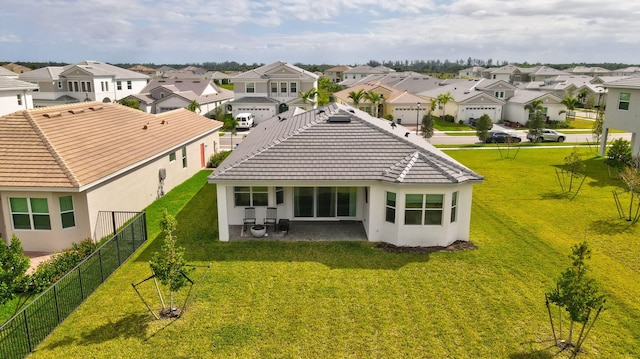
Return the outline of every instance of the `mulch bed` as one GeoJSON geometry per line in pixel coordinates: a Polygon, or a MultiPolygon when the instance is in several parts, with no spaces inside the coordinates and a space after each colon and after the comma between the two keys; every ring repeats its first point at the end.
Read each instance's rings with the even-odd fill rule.
{"type": "Polygon", "coordinates": [[[388,243],[382,242],[376,245],[376,247],[390,253],[423,253],[446,252],[451,252],[467,250],[473,250],[478,248],[470,241],[461,241],[459,240],[446,247],[439,246],[425,247],[401,247],[388,243]]]}

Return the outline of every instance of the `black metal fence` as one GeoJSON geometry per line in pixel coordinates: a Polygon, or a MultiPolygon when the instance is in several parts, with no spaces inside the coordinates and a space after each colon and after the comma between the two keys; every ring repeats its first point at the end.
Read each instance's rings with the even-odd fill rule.
{"type": "Polygon", "coordinates": [[[125,226],[116,230],[112,238],[108,240],[97,250],[76,267],[40,295],[13,317],[0,327],[0,359],[25,358],[40,343],[70,314],[92,293],[133,253],[147,240],[146,219],[145,212],[129,217],[125,226]]]}

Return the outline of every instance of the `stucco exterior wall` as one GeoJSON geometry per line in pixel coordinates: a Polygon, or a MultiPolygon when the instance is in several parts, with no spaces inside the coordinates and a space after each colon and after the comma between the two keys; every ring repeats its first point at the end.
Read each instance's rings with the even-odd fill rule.
{"type": "MultiPolygon", "coordinates": [[[[345,219],[362,221],[369,240],[374,243],[382,241],[400,246],[446,246],[457,240],[469,241],[469,235],[473,185],[469,183],[458,185],[418,185],[414,186],[401,184],[381,183],[376,184],[364,183],[354,183],[346,186],[357,187],[357,197],[356,216],[347,218],[334,217],[330,218],[295,218],[293,211],[293,186],[284,187],[285,203],[275,206],[275,187],[280,185],[275,183],[245,183],[236,185],[249,186],[269,186],[269,206],[278,207],[278,218],[287,218],[292,221],[299,220],[334,220],[345,219]],[[404,225],[405,194],[444,194],[442,225],[404,225]],[[396,214],[395,223],[386,222],[386,195],[387,191],[396,193],[396,214]],[[458,191],[456,222],[450,223],[452,193],[458,191]]],[[[234,206],[234,185],[217,183],[219,233],[221,241],[229,241],[228,225],[242,225],[245,206],[234,206]]],[[[266,207],[256,207],[256,215],[257,223],[261,223],[266,214],[266,207]]],[[[328,183],[311,185],[307,182],[294,185],[303,187],[332,186],[328,183]]]]}
{"type": "Polygon", "coordinates": [[[22,110],[33,109],[33,100],[31,91],[21,90],[11,90],[9,91],[4,91],[0,92],[0,116],[22,110]],[[21,98],[21,104],[19,104],[17,97],[19,94],[21,98]]]}
{"type": "Polygon", "coordinates": [[[0,194],[1,209],[0,213],[2,217],[0,231],[2,238],[8,243],[14,233],[20,239],[24,250],[29,251],[52,252],[63,250],[71,247],[71,243],[80,241],[82,239],[91,237],[91,229],[87,212],[87,206],[85,193],[52,192],[18,191],[5,191],[0,194]],[[51,230],[18,230],[14,229],[9,202],[9,198],[46,198],[49,212],[51,226],[51,230]],[[74,209],[75,222],[76,226],[69,228],[62,228],[62,224],[60,212],[59,197],[72,196],[74,209]]]}
{"type": "Polygon", "coordinates": [[[615,129],[624,130],[632,133],[632,140],[631,142],[633,155],[636,156],[640,154],[640,141],[637,141],[637,135],[640,130],[640,89],[618,88],[608,88],[606,103],[606,108],[605,119],[603,127],[606,129],[615,129]],[[619,109],[619,99],[622,92],[630,94],[629,109],[625,110],[619,109]]]}

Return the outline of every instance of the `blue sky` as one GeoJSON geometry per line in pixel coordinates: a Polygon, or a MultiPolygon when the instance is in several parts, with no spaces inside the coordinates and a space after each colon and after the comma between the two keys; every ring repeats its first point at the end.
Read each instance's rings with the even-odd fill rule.
{"type": "Polygon", "coordinates": [[[84,60],[95,60],[113,63],[194,63],[232,61],[251,63],[268,63],[280,60],[292,63],[362,64],[372,60],[456,60],[471,57],[485,60],[535,63],[608,62],[640,64],[640,2],[615,0],[322,0],[265,0],[4,0],[0,16],[0,61],[55,61],[72,63],[84,60]]]}

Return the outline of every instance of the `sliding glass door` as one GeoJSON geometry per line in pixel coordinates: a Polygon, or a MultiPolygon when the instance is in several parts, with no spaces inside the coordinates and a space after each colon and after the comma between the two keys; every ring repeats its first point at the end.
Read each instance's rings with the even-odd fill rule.
{"type": "Polygon", "coordinates": [[[357,195],[357,187],[294,187],[294,213],[295,217],[313,217],[320,218],[343,217],[356,217],[357,195]]]}

